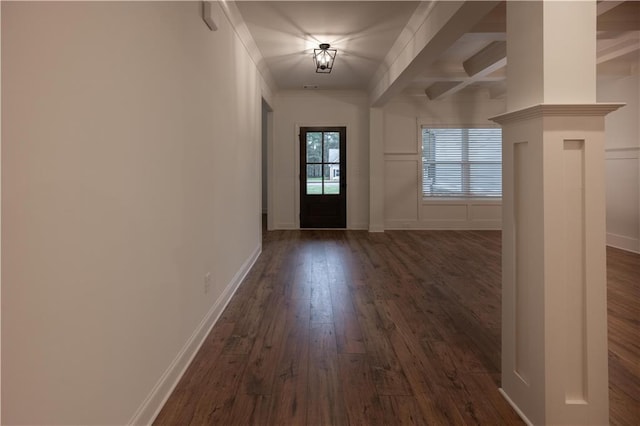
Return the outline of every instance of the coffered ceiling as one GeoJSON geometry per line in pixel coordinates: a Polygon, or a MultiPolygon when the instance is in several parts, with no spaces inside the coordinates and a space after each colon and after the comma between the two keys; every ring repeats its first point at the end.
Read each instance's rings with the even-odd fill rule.
{"type": "MultiPolygon", "coordinates": [[[[383,79],[385,72],[393,71],[394,60],[411,48],[412,35],[421,29],[429,14],[439,13],[445,7],[437,2],[399,1],[268,1],[235,1],[237,17],[250,35],[261,57],[259,68],[266,69],[278,90],[301,89],[306,86],[320,89],[349,89],[374,91],[377,81],[383,79]],[[311,53],[321,43],[329,43],[339,51],[333,71],[329,74],[315,74],[311,53]]],[[[493,97],[503,96],[506,90],[506,2],[487,2],[485,8],[476,6],[465,11],[468,16],[452,19],[448,25],[456,25],[462,31],[448,33],[420,59],[417,70],[405,74],[395,91],[439,100],[461,92],[485,90],[493,97]]],[[[622,75],[637,71],[640,48],[640,1],[599,1],[598,6],[598,20],[597,53],[598,73],[604,75],[622,75]]]]}

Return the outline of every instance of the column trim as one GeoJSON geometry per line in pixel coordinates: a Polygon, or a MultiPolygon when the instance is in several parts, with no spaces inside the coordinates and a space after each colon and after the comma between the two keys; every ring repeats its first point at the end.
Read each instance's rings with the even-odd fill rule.
{"type": "Polygon", "coordinates": [[[625,103],[595,103],[593,104],[540,104],[492,117],[489,120],[502,124],[530,119],[539,117],[556,116],[604,116],[626,105],[625,103]]]}

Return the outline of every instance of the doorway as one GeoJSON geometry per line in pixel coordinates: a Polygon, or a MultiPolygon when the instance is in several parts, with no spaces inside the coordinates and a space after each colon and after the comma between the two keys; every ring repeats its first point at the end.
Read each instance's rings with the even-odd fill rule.
{"type": "Polygon", "coordinates": [[[261,176],[261,189],[262,197],[261,206],[262,228],[263,231],[274,229],[271,201],[271,182],[269,181],[271,164],[273,129],[273,110],[265,99],[262,97],[261,108],[261,167],[262,171],[261,176]]]}
{"type": "Polygon", "coordinates": [[[300,228],[346,228],[346,127],[300,127],[300,228]]]}

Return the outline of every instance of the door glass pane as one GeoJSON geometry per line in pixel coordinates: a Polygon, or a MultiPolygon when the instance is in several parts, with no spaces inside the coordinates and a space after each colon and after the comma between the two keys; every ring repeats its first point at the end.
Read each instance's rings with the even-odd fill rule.
{"type": "Polygon", "coordinates": [[[324,162],[333,163],[340,163],[340,132],[324,132],[324,162]]]}
{"type": "Polygon", "coordinates": [[[340,164],[324,164],[324,194],[340,194],[340,164]]]}
{"type": "Polygon", "coordinates": [[[322,163],[322,132],[307,132],[306,135],[306,143],[307,163],[322,163]]]}
{"type": "Polygon", "coordinates": [[[307,183],[306,195],[318,195],[322,194],[322,165],[307,165],[307,175],[306,179],[307,183]]]}

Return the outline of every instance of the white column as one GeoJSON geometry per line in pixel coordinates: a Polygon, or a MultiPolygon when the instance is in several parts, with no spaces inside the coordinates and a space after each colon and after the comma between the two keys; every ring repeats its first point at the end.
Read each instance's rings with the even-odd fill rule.
{"type": "Polygon", "coordinates": [[[369,181],[369,232],[384,232],[384,130],[384,114],[382,108],[370,108],[369,153],[369,172],[370,176],[369,181]]]}
{"type": "Polygon", "coordinates": [[[608,425],[608,382],[605,249],[604,116],[621,104],[596,104],[595,71],[596,1],[563,2],[541,1],[537,2],[507,2],[508,113],[495,118],[503,127],[503,193],[502,392],[527,422],[538,425],[608,425]]]}

